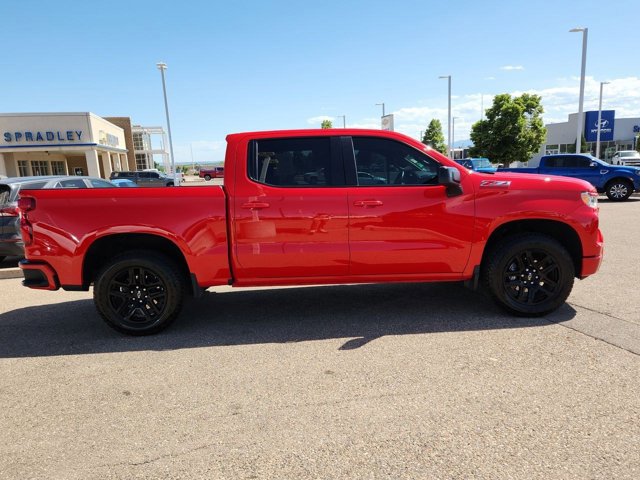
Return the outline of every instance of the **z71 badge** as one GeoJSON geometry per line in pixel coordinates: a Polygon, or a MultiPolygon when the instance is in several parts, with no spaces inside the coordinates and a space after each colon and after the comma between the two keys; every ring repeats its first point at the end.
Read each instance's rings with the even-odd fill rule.
{"type": "Polygon", "coordinates": [[[511,181],[507,181],[501,180],[503,181],[495,180],[483,180],[480,184],[481,189],[482,188],[507,188],[511,185],[511,181]]]}

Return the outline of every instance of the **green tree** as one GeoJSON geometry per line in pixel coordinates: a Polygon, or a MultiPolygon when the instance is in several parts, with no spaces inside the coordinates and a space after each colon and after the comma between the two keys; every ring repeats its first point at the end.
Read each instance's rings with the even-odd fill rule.
{"type": "Polygon", "coordinates": [[[526,162],[539,150],[546,137],[546,130],[541,117],[543,110],[540,96],[525,93],[518,97],[513,97],[508,94],[501,94],[494,97],[493,105],[486,110],[486,118],[477,122],[472,126],[471,139],[474,145],[470,150],[470,155],[476,157],[486,157],[495,163],[500,163],[508,167],[510,163],[517,161],[526,162]]]}
{"type": "Polygon", "coordinates": [[[442,125],[439,119],[432,119],[423,135],[422,142],[423,143],[430,146],[441,153],[446,155],[447,147],[444,140],[444,136],[442,130],[442,125]]]}
{"type": "Polygon", "coordinates": [[[332,123],[330,120],[326,119],[322,121],[321,126],[322,129],[329,129],[333,128],[332,123]]]}
{"type": "MultiPolygon", "coordinates": [[[[584,134],[581,137],[581,153],[589,153],[589,148],[586,141],[584,134]]],[[[567,153],[576,153],[576,145],[575,147],[576,142],[574,141],[573,143],[567,146],[567,153]]]]}

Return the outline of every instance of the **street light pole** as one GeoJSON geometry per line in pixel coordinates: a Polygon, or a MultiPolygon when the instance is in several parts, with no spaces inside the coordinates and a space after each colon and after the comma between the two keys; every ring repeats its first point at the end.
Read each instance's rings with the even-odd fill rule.
{"type": "MultiPolygon", "coordinates": [[[[459,117],[452,117],[452,129],[451,133],[452,145],[453,147],[455,136],[455,120],[461,118],[459,117]]],[[[451,158],[454,158],[453,152],[452,150],[451,158]]]]}
{"type": "Polygon", "coordinates": [[[451,153],[452,145],[452,141],[451,129],[452,125],[451,114],[451,75],[446,76],[439,76],[439,79],[448,79],[448,146],[449,158],[453,158],[451,153]]]}
{"type": "Polygon", "coordinates": [[[597,130],[596,153],[596,158],[600,159],[600,145],[601,123],[602,105],[603,89],[603,85],[610,83],[608,82],[600,82],[599,108],[598,113],[597,130]]]}
{"type": "Polygon", "coordinates": [[[385,115],[385,103],[384,102],[380,103],[377,103],[374,105],[379,106],[381,105],[382,107],[382,117],[386,116],[385,115]]]}
{"type": "Polygon", "coordinates": [[[346,115],[339,115],[335,117],[340,118],[344,119],[343,120],[343,128],[346,128],[346,115]]]}
{"type": "Polygon", "coordinates": [[[178,183],[178,179],[175,168],[175,159],[174,155],[170,122],[168,105],[166,89],[165,76],[165,70],[167,69],[167,65],[163,62],[158,62],[157,67],[161,73],[162,82],[164,99],[166,116],[169,143],[171,158],[171,164],[172,172],[174,176],[174,185],[178,183]]]}
{"type": "Polygon", "coordinates": [[[570,32],[583,32],[582,52],[581,73],[580,85],[579,104],[577,127],[576,153],[581,153],[581,142],[583,131],[583,113],[584,91],[585,80],[586,60],[587,48],[588,28],[584,27],[570,29],[570,32]]]}

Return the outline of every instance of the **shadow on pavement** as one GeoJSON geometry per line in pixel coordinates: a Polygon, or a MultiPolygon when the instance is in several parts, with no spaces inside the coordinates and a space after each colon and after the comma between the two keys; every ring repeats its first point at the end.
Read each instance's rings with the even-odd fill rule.
{"type": "Polygon", "coordinates": [[[188,301],[176,322],[163,333],[148,337],[128,337],[111,330],[99,317],[91,300],[85,300],[24,308],[0,314],[0,358],[51,356],[151,350],[167,350],[216,346],[297,342],[338,338],[346,339],[340,350],[357,349],[382,336],[547,326],[573,318],[576,312],[567,304],[548,318],[518,318],[507,315],[484,296],[470,291],[458,284],[415,284],[331,286],[261,290],[240,290],[221,293],[208,293],[201,299],[188,301]]]}

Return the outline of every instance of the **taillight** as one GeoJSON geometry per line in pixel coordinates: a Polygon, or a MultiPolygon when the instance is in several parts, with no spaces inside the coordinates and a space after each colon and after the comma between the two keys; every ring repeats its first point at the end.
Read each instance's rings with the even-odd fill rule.
{"type": "Polygon", "coordinates": [[[18,209],[25,213],[29,211],[34,210],[36,206],[36,202],[35,198],[31,197],[20,197],[18,200],[18,209]]]}
{"type": "Polygon", "coordinates": [[[28,212],[34,210],[36,206],[36,200],[32,197],[21,197],[18,199],[18,203],[17,207],[21,214],[20,217],[20,227],[23,241],[26,247],[33,243],[33,228],[28,217],[28,212]]]}
{"type": "Polygon", "coordinates": [[[18,211],[16,206],[14,205],[10,205],[2,208],[0,208],[0,214],[4,215],[5,216],[18,216],[18,211]]]}

